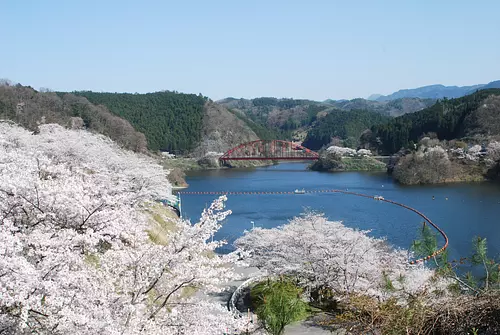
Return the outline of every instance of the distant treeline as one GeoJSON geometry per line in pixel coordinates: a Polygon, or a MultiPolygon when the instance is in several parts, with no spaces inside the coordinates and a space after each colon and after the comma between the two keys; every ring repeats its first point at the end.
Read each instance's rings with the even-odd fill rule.
{"type": "Polygon", "coordinates": [[[350,139],[348,138],[358,139],[361,133],[365,130],[376,124],[380,124],[384,122],[388,122],[390,119],[389,117],[378,113],[364,110],[359,110],[345,111],[340,110],[336,111],[333,111],[316,121],[313,127],[308,133],[303,145],[308,148],[316,150],[329,143],[334,136],[343,139],[350,139]]]}
{"type": "Polygon", "coordinates": [[[177,153],[184,153],[194,148],[200,140],[205,103],[208,99],[202,95],[188,94],[166,91],[143,94],[117,93],[99,93],[88,91],[72,92],[86,98],[92,103],[106,106],[112,112],[126,119],[139,131],[143,132],[147,138],[149,149],[154,151],[161,150],[177,153]]]}
{"type": "Polygon", "coordinates": [[[407,148],[418,142],[419,138],[424,134],[429,133],[436,133],[439,139],[444,140],[450,140],[478,133],[482,133],[486,135],[499,135],[498,127],[494,128],[500,122],[500,106],[496,106],[479,110],[484,103],[485,99],[492,95],[500,95],[500,89],[486,89],[460,98],[439,100],[436,104],[423,110],[413,113],[403,115],[395,118],[385,123],[372,126],[372,139],[378,138],[380,140],[377,145],[380,150],[388,155],[396,152],[403,148],[407,148]],[[486,125],[484,120],[492,120],[486,125]]]}
{"type": "Polygon", "coordinates": [[[251,100],[254,106],[259,107],[271,106],[275,106],[284,109],[288,109],[300,106],[314,104],[317,102],[303,99],[298,99],[286,98],[280,99],[272,97],[262,97],[260,98],[255,98],[251,100]]]}

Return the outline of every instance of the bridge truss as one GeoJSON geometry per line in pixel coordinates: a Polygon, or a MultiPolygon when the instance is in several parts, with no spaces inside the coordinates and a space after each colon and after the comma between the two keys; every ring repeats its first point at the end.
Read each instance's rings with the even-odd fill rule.
{"type": "Polygon", "coordinates": [[[318,153],[295,143],[281,140],[258,140],[242,144],[228,151],[219,159],[223,161],[234,160],[317,160],[319,157],[318,153]]]}

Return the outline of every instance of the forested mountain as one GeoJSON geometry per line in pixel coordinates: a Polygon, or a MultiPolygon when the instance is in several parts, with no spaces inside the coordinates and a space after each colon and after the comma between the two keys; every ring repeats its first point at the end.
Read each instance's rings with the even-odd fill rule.
{"type": "Polygon", "coordinates": [[[149,150],[164,150],[175,153],[185,153],[193,149],[200,142],[204,112],[204,106],[208,99],[200,95],[188,94],[166,91],[143,94],[117,93],[99,93],[88,91],[80,91],[73,94],[85,97],[92,103],[106,106],[112,112],[126,119],[139,131],[144,133],[148,141],[149,150]]]}
{"type": "Polygon", "coordinates": [[[247,117],[255,123],[273,131],[279,137],[290,137],[292,131],[301,127],[310,125],[316,119],[318,112],[324,111],[332,107],[327,104],[321,103],[315,101],[299,99],[279,99],[271,97],[262,97],[249,100],[247,99],[239,99],[229,98],[218,101],[217,103],[230,109],[235,112],[247,117]]]}
{"type": "MultiPolygon", "coordinates": [[[[210,151],[221,152],[245,141],[257,139],[291,139],[299,133],[305,145],[313,150],[329,143],[332,137],[340,137],[355,146],[362,131],[373,126],[373,136],[381,140],[380,151],[392,153],[416,141],[423,132],[435,132],[443,139],[482,134],[496,134],[500,132],[497,128],[496,114],[492,114],[488,106],[495,106],[499,102],[494,98],[484,99],[500,90],[487,90],[459,99],[444,99],[433,105],[434,99],[404,98],[387,101],[373,101],[362,99],[317,102],[303,99],[281,99],[265,97],[248,100],[229,98],[213,103],[205,96],[165,91],[145,94],[80,92],[68,93],[39,92],[29,87],[4,84],[0,89],[0,118],[13,120],[33,130],[40,124],[54,122],[67,126],[83,126],[108,136],[130,149],[144,151],[146,147],[153,151],[164,150],[178,154],[191,154],[198,155],[210,151]],[[83,124],[79,125],[74,117],[82,118],[83,124]],[[391,121],[389,116],[399,116],[391,121]]],[[[500,81],[487,84],[493,86],[500,85],[500,81]]]]}
{"type": "Polygon", "coordinates": [[[242,99],[228,98],[218,101],[217,103],[224,106],[241,115],[244,115],[253,121],[256,125],[260,125],[272,133],[275,138],[291,138],[292,131],[309,127],[319,118],[331,112],[341,110],[345,111],[360,110],[364,110],[390,116],[396,116],[421,110],[432,105],[435,101],[431,99],[407,98],[381,102],[363,99],[343,100],[326,100],[322,102],[302,99],[279,99],[271,97],[263,97],[252,99],[242,99]]]}
{"type": "Polygon", "coordinates": [[[4,82],[0,87],[0,119],[11,120],[32,131],[37,131],[39,125],[46,123],[56,123],[67,127],[78,128],[84,127],[95,132],[106,135],[126,148],[136,151],[147,151],[147,143],[144,134],[136,131],[129,122],[113,114],[103,106],[95,106],[86,99],[72,94],[66,93],[57,94],[52,92],[39,92],[30,87],[19,85],[14,85],[4,82]]]}
{"type": "Polygon", "coordinates": [[[311,149],[316,150],[329,143],[333,137],[349,140],[354,143],[348,143],[348,146],[355,146],[357,140],[362,132],[374,125],[386,122],[390,119],[389,117],[381,114],[363,110],[339,111],[333,111],[317,121],[315,123],[312,128],[308,133],[303,145],[311,149]]]}
{"type": "Polygon", "coordinates": [[[368,99],[370,100],[387,101],[404,98],[422,98],[433,99],[452,98],[456,98],[471,94],[480,89],[495,88],[500,88],[500,81],[494,81],[487,84],[481,84],[469,86],[464,86],[460,87],[456,86],[432,85],[420,87],[412,89],[403,89],[386,96],[376,94],[372,94],[368,99]]]}
{"type": "Polygon", "coordinates": [[[403,148],[408,147],[417,142],[423,134],[432,132],[437,134],[438,138],[442,140],[448,140],[470,136],[493,136],[500,135],[500,89],[489,89],[480,91],[461,98],[439,100],[435,105],[418,112],[397,117],[384,124],[372,127],[372,139],[379,142],[378,147],[385,153],[392,154],[403,148]]]}

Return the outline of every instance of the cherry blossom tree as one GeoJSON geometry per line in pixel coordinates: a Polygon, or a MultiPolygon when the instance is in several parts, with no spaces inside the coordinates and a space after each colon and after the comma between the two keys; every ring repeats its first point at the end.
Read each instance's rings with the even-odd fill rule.
{"type": "MultiPolygon", "coordinates": [[[[56,125],[42,125],[36,135],[15,125],[0,122],[0,334],[160,334],[220,334],[227,329],[241,329],[243,320],[237,319],[222,307],[200,297],[205,292],[223,290],[225,281],[235,276],[229,265],[236,260],[234,255],[218,256],[213,251],[224,242],[209,242],[210,237],[221,227],[221,223],[231,211],[223,211],[225,197],[221,197],[202,213],[200,221],[194,224],[176,219],[173,228],[162,228],[162,243],[153,243],[148,234],[152,219],[146,210],[153,201],[171,196],[171,186],[167,180],[167,172],[151,158],[123,150],[107,138],[80,130],[68,130],[56,125]]],[[[170,220],[164,215],[161,220],[170,220]]]]}
{"type": "Polygon", "coordinates": [[[351,148],[335,146],[331,146],[326,149],[327,153],[331,154],[335,154],[341,156],[352,156],[352,157],[356,156],[356,150],[351,148]]]}
{"type": "Polygon", "coordinates": [[[345,147],[333,146],[329,146],[326,150],[327,154],[331,154],[336,155],[340,157],[365,157],[373,155],[371,154],[373,153],[369,150],[365,149],[360,149],[356,151],[356,150],[351,148],[345,147]]]}
{"type": "Polygon", "coordinates": [[[408,251],[392,248],[383,240],[367,236],[368,231],[361,231],[348,228],[340,222],[328,221],[322,214],[308,214],[292,219],[289,223],[281,227],[270,229],[254,228],[235,242],[237,246],[251,255],[248,261],[251,265],[265,270],[272,276],[288,275],[296,278],[312,291],[322,288],[326,288],[334,292],[338,298],[354,293],[365,294],[383,299],[389,293],[383,288],[389,279],[395,288],[394,292],[416,293],[430,287],[433,271],[422,266],[412,266],[408,264],[408,251]]]}
{"type": "Polygon", "coordinates": [[[494,141],[493,141],[489,143],[487,147],[487,152],[488,158],[494,162],[499,161],[500,159],[500,142],[494,141]]]}
{"type": "Polygon", "coordinates": [[[363,157],[372,156],[372,152],[370,150],[364,149],[359,149],[356,154],[357,154],[357,156],[363,157]]]}

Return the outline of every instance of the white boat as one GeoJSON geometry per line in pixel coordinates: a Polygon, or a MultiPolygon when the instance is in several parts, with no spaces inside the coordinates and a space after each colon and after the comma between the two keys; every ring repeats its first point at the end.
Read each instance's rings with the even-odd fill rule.
{"type": "Polygon", "coordinates": [[[305,194],[305,190],[303,189],[301,190],[297,189],[293,192],[296,194],[305,194]]]}

